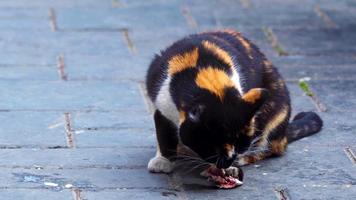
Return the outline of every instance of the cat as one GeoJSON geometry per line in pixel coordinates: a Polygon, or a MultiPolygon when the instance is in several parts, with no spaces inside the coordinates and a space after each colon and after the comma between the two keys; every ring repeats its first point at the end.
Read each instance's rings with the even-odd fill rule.
{"type": "Polygon", "coordinates": [[[303,137],[311,135],[321,130],[323,123],[320,117],[314,112],[300,112],[290,123],[291,107],[289,93],[285,83],[278,71],[259,49],[239,32],[229,29],[220,30],[190,35],[174,43],[154,58],[149,67],[146,77],[146,86],[148,95],[155,108],[154,118],[157,140],[157,149],[156,156],[149,161],[148,168],[149,172],[164,173],[170,173],[173,169],[173,164],[177,154],[177,144],[180,143],[190,148],[204,160],[215,165],[219,168],[226,169],[233,167],[234,163],[240,166],[252,163],[270,156],[281,155],[285,152],[287,144],[303,137]]]}

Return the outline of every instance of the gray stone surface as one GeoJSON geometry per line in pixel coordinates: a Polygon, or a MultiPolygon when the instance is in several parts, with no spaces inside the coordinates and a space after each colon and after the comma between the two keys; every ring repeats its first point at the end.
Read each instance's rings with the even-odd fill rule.
{"type": "Polygon", "coordinates": [[[94,199],[277,199],[274,189],[278,187],[286,188],[291,199],[356,199],[356,166],[344,151],[348,148],[356,152],[355,112],[356,108],[356,47],[356,0],[326,1],[243,0],[239,1],[225,0],[174,0],[170,1],[158,0],[101,0],[50,0],[2,0],[0,7],[0,199],[73,199],[77,200],[94,199]],[[274,64],[285,78],[292,98],[293,114],[303,111],[317,111],[316,107],[298,86],[298,79],[306,77],[311,77],[310,85],[312,90],[327,107],[329,111],[320,114],[324,121],[324,128],[322,132],[289,145],[288,150],[284,156],[266,160],[243,168],[245,175],[245,183],[242,187],[231,190],[219,190],[209,187],[204,179],[182,174],[165,175],[149,174],[145,166],[155,152],[155,138],[152,117],[143,97],[142,85],[147,67],[154,54],[185,35],[201,31],[227,27],[238,29],[248,38],[255,42],[274,64]],[[262,30],[265,26],[271,28],[281,47],[290,55],[279,56],[262,30]],[[68,81],[62,80],[58,70],[58,59],[59,55],[64,55],[64,72],[68,77],[68,81]],[[52,8],[52,17],[48,14],[52,8]],[[53,24],[58,29],[52,30],[53,24]]]}

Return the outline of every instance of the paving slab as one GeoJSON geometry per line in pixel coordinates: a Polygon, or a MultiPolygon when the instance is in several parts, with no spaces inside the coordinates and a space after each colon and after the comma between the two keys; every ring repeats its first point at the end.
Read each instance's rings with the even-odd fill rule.
{"type": "Polygon", "coordinates": [[[36,169],[40,170],[44,169],[49,170],[59,170],[80,169],[84,170],[89,169],[145,169],[148,161],[155,153],[155,148],[147,148],[133,147],[129,148],[121,147],[116,147],[114,148],[79,148],[71,149],[67,148],[49,149],[40,149],[36,148],[30,149],[2,149],[0,156],[1,160],[7,160],[7,162],[1,163],[0,168],[15,169],[36,169]],[[23,155],[30,155],[32,156],[23,157],[23,155]]]}
{"type": "Polygon", "coordinates": [[[94,168],[85,170],[79,169],[48,170],[44,169],[43,170],[33,169],[2,169],[0,180],[0,187],[4,188],[25,189],[38,189],[61,190],[65,190],[68,183],[74,186],[72,187],[96,191],[108,189],[122,189],[126,188],[151,189],[169,189],[168,180],[166,175],[158,174],[152,174],[147,171],[147,169],[98,169],[94,168]],[[54,184],[47,184],[52,183],[54,184]]]}
{"type": "Polygon", "coordinates": [[[21,147],[22,146],[28,147],[37,146],[41,147],[54,146],[65,146],[65,140],[64,119],[63,114],[59,113],[52,113],[30,112],[10,112],[4,111],[0,113],[0,121],[3,123],[0,123],[0,145],[5,146],[21,147]]]}
{"type": "Polygon", "coordinates": [[[138,84],[130,82],[124,81],[103,82],[103,81],[80,82],[80,81],[75,82],[53,81],[49,82],[33,81],[29,82],[23,81],[0,81],[0,93],[3,94],[3,98],[0,104],[0,109],[17,109],[34,110],[39,109],[58,110],[62,110],[66,111],[71,110],[88,110],[92,109],[101,110],[142,110],[144,105],[138,90],[138,84]]]}
{"type": "Polygon", "coordinates": [[[137,189],[123,190],[117,189],[119,190],[112,190],[102,191],[98,192],[84,191],[85,195],[84,197],[88,199],[104,199],[108,200],[127,199],[146,199],[150,200],[159,199],[167,199],[165,200],[180,199],[178,192],[170,190],[156,189],[152,190],[141,190],[137,189]]]}
{"type": "Polygon", "coordinates": [[[15,9],[21,8],[25,9],[32,8],[38,8],[59,7],[103,7],[107,8],[108,7],[112,7],[112,1],[110,0],[104,0],[100,1],[92,0],[63,0],[59,2],[60,1],[49,0],[51,1],[43,0],[35,0],[31,1],[31,4],[28,4],[28,1],[24,0],[16,0],[12,1],[3,1],[0,6],[2,8],[17,8],[15,9]]]}
{"type": "Polygon", "coordinates": [[[88,8],[84,9],[80,8],[69,8],[57,9],[58,14],[57,19],[59,27],[64,30],[93,29],[91,28],[105,29],[126,28],[143,30],[155,26],[160,27],[164,27],[187,26],[180,12],[180,7],[174,4],[160,5],[158,10],[156,5],[144,5],[136,7],[130,7],[118,9],[102,9],[88,8]]]}
{"type": "Polygon", "coordinates": [[[37,190],[21,189],[1,189],[0,192],[1,198],[4,200],[24,199],[29,200],[48,199],[46,198],[51,197],[51,199],[56,200],[72,199],[73,197],[72,193],[68,191],[53,191],[42,189],[37,190]]]}

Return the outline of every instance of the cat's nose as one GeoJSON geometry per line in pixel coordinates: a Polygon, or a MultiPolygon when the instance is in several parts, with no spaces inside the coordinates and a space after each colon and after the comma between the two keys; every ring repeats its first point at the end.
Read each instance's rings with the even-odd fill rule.
{"type": "Polygon", "coordinates": [[[230,157],[229,157],[225,155],[219,157],[216,163],[217,168],[224,169],[225,169],[231,166],[235,160],[237,156],[237,154],[234,154],[230,157]]]}

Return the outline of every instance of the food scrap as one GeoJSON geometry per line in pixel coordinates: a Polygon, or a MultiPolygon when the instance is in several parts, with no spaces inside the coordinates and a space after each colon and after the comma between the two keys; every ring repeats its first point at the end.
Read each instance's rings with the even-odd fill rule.
{"type": "Polygon", "coordinates": [[[243,174],[241,169],[239,169],[239,173],[238,177],[234,177],[230,175],[227,174],[224,169],[220,169],[214,166],[212,166],[210,167],[201,173],[201,175],[208,178],[208,181],[215,183],[215,184],[218,188],[225,189],[231,189],[242,185],[243,183],[243,174]]]}

